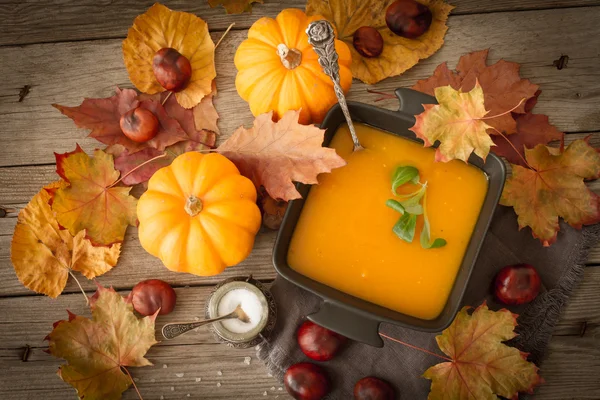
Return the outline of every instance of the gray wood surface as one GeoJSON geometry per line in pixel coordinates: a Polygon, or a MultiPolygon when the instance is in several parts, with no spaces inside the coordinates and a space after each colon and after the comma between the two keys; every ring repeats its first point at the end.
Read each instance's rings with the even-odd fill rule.
{"type": "MultiPolygon", "coordinates": [[[[153,4],[155,0],[143,0],[102,2],[94,0],[77,1],[76,5],[66,1],[48,0],[1,0],[0,5],[0,45],[8,45],[47,42],[72,41],[125,37],[129,26],[135,17],[153,4]]],[[[166,0],[162,3],[175,10],[195,13],[208,22],[210,30],[223,30],[235,21],[237,29],[245,29],[262,16],[274,17],[284,8],[305,8],[306,0],[264,0],[264,4],[254,5],[252,14],[226,15],[223,7],[210,8],[205,0],[188,1],[184,0],[166,0]]],[[[570,7],[591,6],[600,4],[600,0],[455,0],[450,3],[456,6],[453,15],[520,10],[531,10],[570,7]]]]}
{"type": "MultiPolygon", "coordinates": [[[[77,141],[88,151],[100,146],[49,104],[78,105],[84,97],[105,97],[111,95],[115,86],[131,87],[121,58],[120,43],[133,19],[155,1],[144,0],[100,2],[93,0],[0,0],[0,74],[4,82],[0,91],[0,204],[22,208],[44,184],[55,179],[53,152],[71,151],[77,141]],[[17,95],[24,85],[32,86],[29,95],[19,104],[17,95]]],[[[444,47],[430,59],[424,60],[404,75],[379,82],[373,89],[389,92],[429,76],[437,64],[446,60],[452,68],[463,53],[490,47],[490,62],[501,58],[522,63],[522,74],[544,89],[535,112],[547,114],[555,125],[567,133],[567,142],[592,134],[592,144],[600,147],[600,56],[597,39],[600,35],[600,0],[453,0],[457,7],[449,20],[449,30],[444,47]],[[569,55],[568,67],[559,71],[552,63],[562,55],[569,55]]],[[[54,375],[61,362],[43,352],[43,337],[50,331],[52,322],[66,317],[66,309],[86,315],[85,304],[75,284],[70,279],[64,294],[55,300],[34,294],[18,282],[10,262],[9,248],[16,217],[0,218],[0,395],[0,399],[75,399],[74,391],[54,375]],[[29,362],[21,362],[24,345],[32,346],[29,362]]],[[[173,342],[160,343],[147,354],[156,367],[131,369],[145,399],[238,399],[289,398],[254,355],[254,349],[232,350],[216,342],[204,327],[173,342]],[[251,357],[250,366],[245,363],[245,357],[251,357]]],[[[546,359],[540,367],[546,382],[536,393],[536,400],[600,399],[600,245],[590,254],[584,280],[569,302],[554,333],[546,359]]],[[[172,273],[140,247],[135,227],[128,229],[121,259],[117,267],[97,280],[127,293],[137,281],[151,277],[163,279],[177,286],[178,304],[174,314],[159,318],[157,328],[168,322],[202,316],[204,300],[216,282],[233,275],[249,274],[268,282],[276,276],[270,260],[275,232],[260,232],[252,255],[245,262],[212,279],[172,273]]],[[[246,28],[262,15],[274,16],[284,7],[304,8],[305,0],[265,0],[265,4],[255,6],[253,15],[227,16],[222,8],[210,9],[204,0],[178,0],[165,3],[175,9],[195,12],[208,21],[215,41],[232,21],[237,25],[217,49],[218,95],[215,102],[221,117],[222,140],[240,125],[251,125],[253,118],[246,103],[239,98],[234,86],[235,69],[232,60],[236,48],[246,36],[246,28]]],[[[349,99],[394,109],[398,106],[395,100],[373,103],[377,96],[367,93],[365,85],[355,81],[349,99]]],[[[94,284],[81,277],[85,290],[94,290],[94,284]]],[[[590,182],[591,189],[600,194],[600,181],[590,182]]],[[[124,399],[137,399],[134,390],[126,391],[124,399]]]]}

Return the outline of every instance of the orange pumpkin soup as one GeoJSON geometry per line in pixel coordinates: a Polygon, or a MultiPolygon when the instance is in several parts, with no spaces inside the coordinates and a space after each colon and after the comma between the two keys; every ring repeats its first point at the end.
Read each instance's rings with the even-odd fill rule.
{"type": "Polygon", "coordinates": [[[357,134],[365,150],[352,153],[352,142],[347,126],[340,127],[330,145],[347,161],[347,165],[319,176],[319,185],[312,186],[293,234],[288,253],[288,263],[291,268],[310,278],[357,297],[393,310],[423,319],[434,319],[440,314],[447,300],[482,206],[488,185],[487,178],[481,170],[458,160],[445,163],[434,162],[434,150],[368,126],[356,124],[357,134]],[[418,168],[421,182],[427,182],[426,206],[431,230],[431,238],[444,238],[448,243],[441,248],[425,249],[421,246],[419,238],[423,224],[423,215],[418,216],[415,238],[411,244],[402,240],[391,231],[401,214],[385,206],[386,200],[394,197],[391,191],[391,175],[399,165],[410,165],[418,168]]]}

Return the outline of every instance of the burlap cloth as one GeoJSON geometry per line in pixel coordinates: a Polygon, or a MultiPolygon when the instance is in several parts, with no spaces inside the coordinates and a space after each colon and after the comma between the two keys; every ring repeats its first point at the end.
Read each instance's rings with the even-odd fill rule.
{"type": "MultiPolygon", "coordinates": [[[[586,227],[582,230],[576,230],[562,222],[557,242],[548,248],[544,248],[539,241],[533,238],[529,229],[518,231],[516,217],[511,208],[498,207],[477,262],[462,304],[476,306],[487,300],[491,309],[503,308],[490,297],[490,283],[499,269],[507,264],[530,263],[536,267],[541,276],[544,291],[529,305],[509,309],[520,314],[518,331],[520,335],[512,343],[530,354],[530,360],[539,364],[561,312],[571,293],[583,277],[584,265],[591,247],[595,246],[600,238],[600,225],[586,227]]],[[[353,342],[339,355],[332,360],[321,364],[327,371],[333,383],[333,390],[327,399],[344,400],[353,398],[352,391],[354,385],[360,378],[371,375],[385,379],[394,386],[399,398],[407,400],[426,399],[431,382],[421,377],[424,371],[441,360],[432,356],[384,339],[384,348],[377,348],[353,342]]],[[[303,361],[310,361],[299,349],[294,332],[307,315],[318,310],[321,302],[319,298],[278,277],[271,289],[277,303],[279,316],[276,327],[269,341],[259,346],[257,356],[265,362],[270,373],[281,380],[286,369],[292,364],[303,361]]],[[[380,332],[434,352],[440,353],[434,339],[435,335],[405,329],[389,324],[381,324],[380,332]]],[[[540,372],[543,377],[543,367],[540,372]]]]}

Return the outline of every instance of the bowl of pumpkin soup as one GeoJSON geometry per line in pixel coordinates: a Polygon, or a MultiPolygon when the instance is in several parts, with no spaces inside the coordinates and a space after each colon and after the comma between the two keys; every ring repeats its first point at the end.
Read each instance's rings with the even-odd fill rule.
{"type": "Polygon", "coordinates": [[[334,148],[348,162],[345,166],[319,176],[319,185],[296,185],[303,198],[290,202],[275,244],[273,259],[276,270],[287,280],[323,298],[320,310],[307,317],[316,323],[353,339],[379,347],[383,345],[377,329],[381,322],[389,322],[413,329],[432,332],[443,330],[451,323],[458,310],[478,254],[502,190],[506,172],[502,161],[491,153],[484,162],[473,154],[467,163],[456,159],[447,163],[435,162],[435,149],[426,147],[409,129],[414,125],[414,115],[422,111],[422,104],[435,102],[435,98],[407,89],[398,89],[397,94],[401,102],[400,111],[391,111],[364,104],[349,102],[349,107],[363,150],[352,152],[353,144],[340,107],[336,105],[330,110],[321,127],[326,130],[324,145],[334,148]]]}

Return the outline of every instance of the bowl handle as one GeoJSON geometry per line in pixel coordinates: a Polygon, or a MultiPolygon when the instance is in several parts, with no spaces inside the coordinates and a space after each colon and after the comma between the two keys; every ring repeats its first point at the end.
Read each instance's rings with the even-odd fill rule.
{"type": "Polygon", "coordinates": [[[407,114],[414,115],[418,115],[424,111],[423,104],[437,104],[435,97],[429,95],[412,89],[406,88],[399,88],[395,90],[395,93],[398,98],[400,102],[400,106],[398,111],[403,112],[407,114]]]}
{"type": "Polygon", "coordinates": [[[308,319],[317,324],[349,338],[353,340],[368,344],[375,347],[383,347],[383,341],[379,335],[378,331],[380,322],[362,315],[330,302],[325,301],[318,312],[308,316],[308,319]]]}

